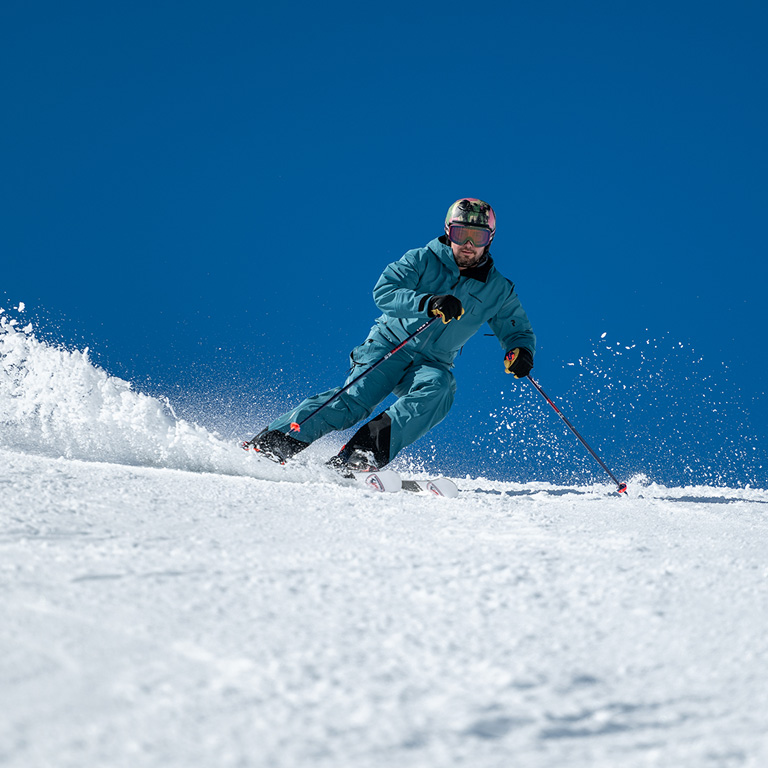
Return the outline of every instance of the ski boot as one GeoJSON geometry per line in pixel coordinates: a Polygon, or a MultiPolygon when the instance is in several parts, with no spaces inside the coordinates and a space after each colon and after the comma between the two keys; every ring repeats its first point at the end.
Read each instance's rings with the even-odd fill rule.
{"type": "Polygon", "coordinates": [[[245,451],[252,449],[271,460],[283,465],[291,458],[301,451],[308,447],[308,443],[303,442],[289,435],[275,430],[270,431],[266,427],[251,440],[241,444],[245,451]]]}
{"type": "Polygon", "coordinates": [[[344,446],[338,454],[330,459],[326,464],[347,478],[355,477],[352,473],[371,472],[376,472],[379,468],[376,462],[372,451],[344,446]]]}

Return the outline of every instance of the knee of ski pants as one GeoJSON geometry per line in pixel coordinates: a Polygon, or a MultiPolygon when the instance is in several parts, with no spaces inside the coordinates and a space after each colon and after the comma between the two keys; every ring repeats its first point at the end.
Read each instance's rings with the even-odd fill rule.
{"type": "Polygon", "coordinates": [[[456,385],[453,375],[446,369],[430,367],[421,367],[413,372],[395,392],[399,399],[388,410],[393,425],[390,441],[390,461],[394,458],[403,448],[418,440],[446,417],[454,401],[456,385]]]}
{"type": "Polygon", "coordinates": [[[328,406],[320,416],[333,430],[338,431],[347,429],[369,416],[373,410],[376,404],[365,404],[347,392],[340,395],[335,402],[328,406]]]}
{"type": "Polygon", "coordinates": [[[439,421],[447,414],[453,404],[457,387],[455,378],[451,372],[445,368],[429,366],[418,366],[413,371],[411,375],[407,377],[395,391],[401,406],[408,411],[410,416],[415,417],[428,413],[439,421]]]}

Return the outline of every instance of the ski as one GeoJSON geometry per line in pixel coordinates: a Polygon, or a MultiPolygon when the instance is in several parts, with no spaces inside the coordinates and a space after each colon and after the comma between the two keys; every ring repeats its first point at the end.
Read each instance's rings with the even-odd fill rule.
{"type": "Polygon", "coordinates": [[[450,479],[442,477],[423,480],[403,480],[402,483],[403,490],[415,492],[424,492],[449,498],[456,498],[460,492],[457,485],[450,479]]]}
{"type": "Polygon", "coordinates": [[[349,474],[358,482],[376,491],[390,493],[399,492],[402,488],[402,481],[400,476],[397,472],[390,470],[384,469],[370,472],[350,472],[349,474]]]}
{"type": "MultiPolygon", "coordinates": [[[[376,491],[390,493],[405,491],[417,493],[428,493],[449,498],[456,498],[459,492],[458,488],[454,482],[447,478],[441,477],[429,479],[403,480],[397,471],[386,469],[382,469],[371,472],[351,472],[346,476],[376,491]]],[[[251,442],[242,442],[241,447],[248,452],[252,451],[255,455],[281,465],[285,465],[285,459],[272,453],[255,449],[251,442]]]]}
{"type": "Polygon", "coordinates": [[[402,490],[417,493],[428,493],[449,498],[454,498],[458,496],[458,488],[455,483],[447,478],[442,477],[430,479],[416,480],[403,480],[398,473],[392,470],[385,469],[372,472],[366,472],[352,473],[356,481],[361,483],[374,490],[391,493],[402,490]]]}

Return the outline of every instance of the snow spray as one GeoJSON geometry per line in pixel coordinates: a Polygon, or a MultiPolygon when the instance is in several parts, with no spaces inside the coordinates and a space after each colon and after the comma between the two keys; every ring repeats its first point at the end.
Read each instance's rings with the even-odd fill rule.
{"type": "MultiPolygon", "coordinates": [[[[177,417],[169,401],[135,391],[131,383],[108,374],[89,360],[89,349],[71,350],[38,340],[31,323],[23,326],[0,308],[0,424],[0,447],[18,451],[65,458],[263,477],[277,476],[280,468],[257,465],[242,454],[237,445],[228,443],[202,427],[177,417]]],[[[18,313],[25,311],[19,304],[18,313]]]]}
{"type": "MultiPolygon", "coordinates": [[[[597,441],[600,451],[610,455],[619,475],[640,477],[669,486],[699,485],[768,487],[768,456],[751,417],[749,404],[729,379],[727,368],[718,360],[720,376],[712,375],[713,365],[686,343],[668,336],[616,343],[603,334],[585,354],[564,363],[559,371],[547,371],[548,378],[557,380],[559,401],[597,441]]],[[[541,479],[563,482],[594,482],[597,477],[591,461],[567,433],[551,429],[551,416],[531,388],[516,388],[500,392],[504,405],[490,414],[496,425],[489,438],[477,438],[478,448],[497,457],[497,463],[520,480],[541,479]]]]}

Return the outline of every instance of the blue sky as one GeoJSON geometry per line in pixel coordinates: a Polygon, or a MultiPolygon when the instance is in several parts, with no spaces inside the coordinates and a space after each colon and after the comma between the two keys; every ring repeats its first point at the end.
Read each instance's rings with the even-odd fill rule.
{"type": "MultiPolygon", "coordinates": [[[[343,380],[348,350],[362,339],[377,314],[370,291],[384,265],[439,234],[447,205],[461,196],[482,197],[493,204],[499,220],[493,253],[500,270],[514,281],[540,340],[535,373],[549,394],[565,399],[571,419],[625,472],[643,471],[644,456],[665,444],[669,466],[697,449],[702,467],[730,440],[751,439],[764,446],[768,422],[763,289],[767,264],[768,5],[761,3],[482,3],[295,4],[138,2],[133,4],[9,2],[0,9],[0,68],[3,84],[0,256],[4,307],[22,301],[48,338],[91,348],[95,361],[147,391],[166,394],[186,413],[232,437],[250,433],[278,408],[343,380]],[[701,431],[681,445],[685,421],[701,431]],[[619,387],[600,399],[598,380],[619,387]]],[[[581,448],[564,436],[556,454],[531,459],[539,406],[504,374],[496,339],[477,337],[457,362],[459,393],[453,413],[433,436],[446,465],[492,475],[488,455],[497,449],[496,472],[512,480],[527,467],[579,468],[581,448]],[[510,424],[511,443],[498,438],[499,424],[510,424]]]]}

